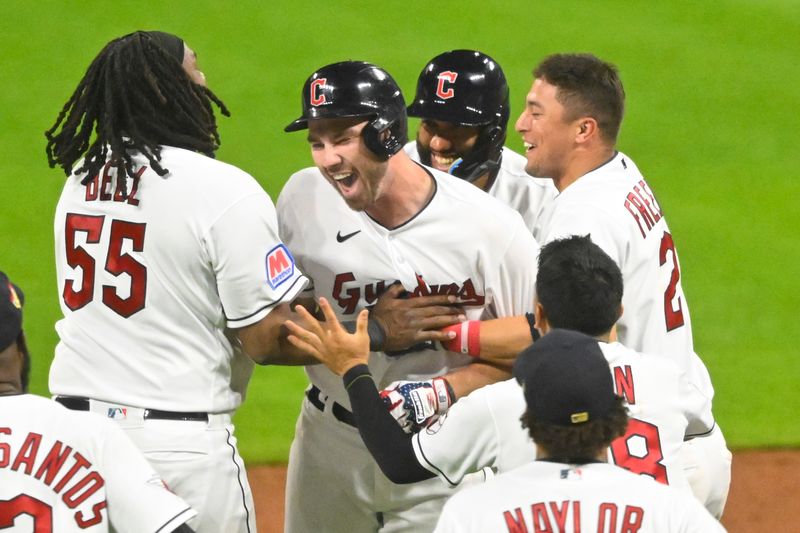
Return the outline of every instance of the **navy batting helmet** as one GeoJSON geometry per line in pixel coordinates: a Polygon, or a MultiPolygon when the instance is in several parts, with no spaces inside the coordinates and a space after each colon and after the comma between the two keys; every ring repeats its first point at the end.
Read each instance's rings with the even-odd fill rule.
{"type": "MultiPolygon", "coordinates": [[[[509,91],[505,76],[500,66],[489,55],[473,50],[454,50],[437,55],[427,64],[419,75],[415,98],[407,110],[409,116],[480,128],[478,139],[474,147],[450,168],[450,172],[458,177],[471,181],[499,167],[509,116],[509,91]]],[[[418,142],[418,150],[423,163],[430,165],[430,151],[420,147],[418,142]]]]}
{"type": "Polygon", "coordinates": [[[302,115],[284,128],[287,133],[308,128],[308,120],[327,118],[356,117],[373,117],[361,132],[366,146],[379,157],[387,159],[402,149],[407,140],[407,118],[405,101],[399,87],[393,78],[384,70],[372,64],[360,61],[345,61],[321,67],[309,77],[304,84],[302,96],[302,115]],[[388,130],[388,136],[383,133],[388,130]]]}

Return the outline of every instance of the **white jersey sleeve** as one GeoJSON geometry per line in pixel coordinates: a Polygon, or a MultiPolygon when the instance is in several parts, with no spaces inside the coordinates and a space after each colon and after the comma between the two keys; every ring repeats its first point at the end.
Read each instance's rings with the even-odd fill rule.
{"type": "Polygon", "coordinates": [[[438,476],[443,481],[453,486],[460,484],[466,476],[487,467],[503,471],[511,469],[535,458],[535,448],[526,431],[522,428],[519,420],[526,408],[522,391],[516,380],[512,379],[480,388],[455,403],[442,418],[430,427],[421,431],[413,436],[412,443],[417,459],[422,466],[438,476]]]}
{"type": "Polygon", "coordinates": [[[243,327],[257,322],[265,316],[278,304],[291,301],[303,288],[307,280],[298,267],[290,251],[279,239],[275,209],[266,194],[249,195],[233,205],[212,224],[206,241],[210,258],[215,267],[220,298],[230,328],[243,327]],[[259,247],[255,243],[271,243],[265,247],[259,247]]]}

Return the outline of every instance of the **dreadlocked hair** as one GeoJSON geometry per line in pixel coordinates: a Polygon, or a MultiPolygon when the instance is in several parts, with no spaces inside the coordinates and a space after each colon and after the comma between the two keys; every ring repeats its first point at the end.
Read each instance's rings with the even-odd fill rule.
{"type": "MultiPolygon", "coordinates": [[[[98,174],[107,162],[118,171],[116,175],[134,177],[135,171],[132,153],[139,152],[147,158],[151,167],[162,177],[169,171],[160,165],[161,145],[167,145],[187,149],[212,157],[220,143],[212,102],[224,116],[231,116],[224,103],[207,88],[193,82],[178,61],[163,48],[147,32],[139,31],[116,39],[107,44],[92,62],[74,92],[61,110],[54,125],[44,134],[48,140],[46,150],[50,168],[60,165],[68,176],[72,173],[74,164],[83,156],[83,164],[74,172],[86,174],[81,183],[87,184],[98,174]]],[[[126,180],[122,180],[124,194],[127,195],[126,180]]]]}

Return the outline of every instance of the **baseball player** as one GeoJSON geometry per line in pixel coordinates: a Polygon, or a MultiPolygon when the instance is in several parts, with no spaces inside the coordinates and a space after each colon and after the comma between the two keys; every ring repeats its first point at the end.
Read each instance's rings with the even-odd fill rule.
{"type": "Polygon", "coordinates": [[[51,400],[27,394],[30,360],[22,327],[23,292],[0,271],[0,530],[43,532],[107,532],[113,529],[119,532],[167,532],[190,533],[194,531],[185,523],[197,513],[181,499],[166,489],[163,482],[137,449],[116,425],[94,414],[71,412],[51,400]]]}
{"type": "MultiPolygon", "coordinates": [[[[570,328],[596,337],[609,365],[616,390],[625,400],[632,417],[625,435],[613,442],[609,450],[609,461],[690,493],[679,455],[686,434],[707,432],[713,425],[709,399],[692,387],[671,360],[658,356],[641,354],[609,340],[612,327],[620,315],[623,289],[621,272],[612,259],[587,237],[574,237],[550,242],[541,249],[536,284],[536,321],[542,334],[546,334],[553,328],[570,328]]],[[[396,483],[408,483],[436,476],[449,485],[459,484],[470,474],[489,467],[501,472],[518,467],[533,459],[534,449],[518,420],[525,410],[524,397],[516,380],[512,379],[478,389],[452,406],[440,422],[412,436],[404,434],[385,411],[372,379],[368,379],[367,349],[358,350],[359,339],[353,338],[337,325],[332,314],[324,325],[311,319],[312,329],[300,328],[290,322],[287,327],[295,334],[288,339],[326,364],[336,375],[342,375],[362,438],[385,474],[396,483]]]]}
{"type": "Polygon", "coordinates": [[[254,362],[273,363],[290,356],[280,347],[279,326],[290,315],[289,304],[308,282],[278,236],[275,209],[269,197],[249,174],[213,158],[219,142],[212,104],[229,114],[223,103],[207,88],[193,51],[179,38],[169,33],[139,31],[111,41],[100,51],[47,135],[48,162],[62,167],[68,176],[55,214],[56,270],[63,318],[55,325],[60,338],[50,372],[50,392],[69,409],[98,412],[118,422],[174,491],[201,512],[190,524],[198,531],[207,533],[256,531],[252,497],[242,461],[238,453],[231,416],[242,401],[254,362]]]}
{"type": "MultiPolygon", "coordinates": [[[[337,318],[348,322],[397,281],[410,299],[427,294],[457,295],[465,318],[505,316],[532,308],[538,246],[519,214],[462,180],[413,162],[402,149],[407,139],[406,106],[399,88],[387,72],[369,63],[348,61],[325,66],[311,75],[303,87],[303,114],[286,128],[287,132],[306,129],[315,167],[299,171],[289,178],[277,202],[280,234],[313,284],[303,295],[313,306],[313,297],[330,299],[337,318]]],[[[435,480],[398,487],[383,476],[360,438],[341,379],[322,365],[306,367],[310,382],[290,454],[286,494],[286,531],[430,531],[450,490],[435,480]]],[[[470,364],[470,357],[437,349],[430,343],[414,345],[402,353],[372,345],[368,366],[382,388],[398,380],[415,380],[422,384],[403,393],[422,401],[435,413],[480,385],[503,378],[507,373],[484,364],[470,364]]]]}
{"type": "MultiPolygon", "coordinates": [[[[694,350],[688,304],[681,285],[681,272],[675,240],[667,224],[665,215],[652,190],[630,158],[614,148],[624,109],[624,90],[614,67],[591,55],[558,54],[546,58],[534,71],[534,81],[516,127],[525,142],[527,163],[526,169],[531,175],[551,178],[559,192],[555,200],[543,209],[534,232],[543,243],[568,234],[589,235],[620,266],[625,283],[624,312],[617,326],[619,339],[624,344],[641,352],[659,354],[672,358],[706,396],[713,397],[713,388],[706,368],[694,350]]],[[[731,456],[719,427],[715,426],[711,432],[688,441],[684,459],[694,491],[700,495],[713,515],[721,516],[727,496],[730,480],[731,456]]]]}
{"type": "MultiPolygon", "coordinates": [[[[515,126],[526,146],[527,172],[532,175],[551,178],[560,194],[543,208],[533,232],[543,244],[563,236],[588,234],[620,267],[625,283],[624,312],[617,325],[619,339],[624,345],[643,353],[661,354],[672,359],[701,393],[712,399],[713,390],[707,370],[694,351],[688,306],[681,284],[681,272],[674,239],[667,225],[664,213],[650,188],[631,159],[616,150],[615,145],[624,109],[624,90],[614,67],[589,54],[558,54],[546,58],[534,71],[535,80],[527,97],[527,103],[515,126]]],[[[720,429],[716,425],[707,435],[691,435],[682,451],[685,468],[694,492],[715,516],[721,516],[730,484],[731,457],[720,429]]],[[[469,322],[460,325],[450,347],[458,347],[481,358],[512,357],[538,335],[523,316],[492,324],[469,322]]]]}
{"type": "Polygon", "coordinates": [[[550,179],[531,178],[525,171],[525,158],[504,146],[510,110],[508,85],[500,65],[484,53],[472,50],[454,50],[440,54],[429,61],[419,75],[415,97],[408,109],[408,116],[421,118],[415,142],[406,143],[405,150],[411,158],[435,169],[453,174],[473,184],[519,212],[532,231],[539,209],[556,194],[555,187],[550,179]]]}
{"type": "Polygon", "coordinates": [[[628,419],[622,398],[617,396],[604,354],[594,338],[569,330],[554,330],[519,355],[514,367],[514,375],[523,385],[526,408],[521,420],[535,443],[537,460],[499,476],[484,484],[467,488],[447,502],[435,531],[439,533],[501,531],[559,531],[572,533],[582,531],[712,532],[725,530],[699,502],[687,494],[605,463],[606,449],[615,437],[624,434],[628,419]]]}

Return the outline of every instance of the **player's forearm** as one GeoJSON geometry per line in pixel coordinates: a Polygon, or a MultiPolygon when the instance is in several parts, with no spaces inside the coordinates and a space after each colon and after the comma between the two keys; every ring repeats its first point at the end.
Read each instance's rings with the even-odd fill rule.
{"type": "Polygon", "coordinates": [[[414,452],[411,440],[412,436],[405,433],[386,408],[366,365],[358,365],[347,371],[343,378],[344,386],[348,393],[361,438],[383,472],[392,482],[400,484],[412,483],[436,477],[420,465],[414,452]]]}
{"type": "Polygon", "coordinates": [[[471,364],[456,369],[447,374],[445,377],[452,388],[456,399],[460,398],[483,386],[505,380],[511,378],[511,372],[510,367],[505,367],[497,366],[479,361],[476,361],[471,364]]]}
{"type": "Polygon", "coordinates": [[[452,340],[443,343],[444,347],[449,350],[468,354],[492,364],[510,369],[517,354],[530,345],[533,341],[530,322],[526,316],[515,316],[483,321],[471,321],[445,328],[456,335],[452,340]]]}
{"type": "Polygon", "coordinates": [[[511,365],[519,352],[531,345],[533,341],[528,320],[525,316],[515,316],[495,319],[482,322],[480,332],[480,359],[488,362],[492,362],[501,365],[511,365]]]}
{"type": "Polygon", "coordinates": [[[291,319],[297,322],[301,322],[296,313],[291,310],[288,304],[282,304],[271,311],[266,317],[254,324],[237,330],[238,336],[245,354],[258,364],[263,365],[303,365],[320,363],[316,359],[297,348],[287,340],[288,332],[284,324],[287,319],[291,319]]]}

